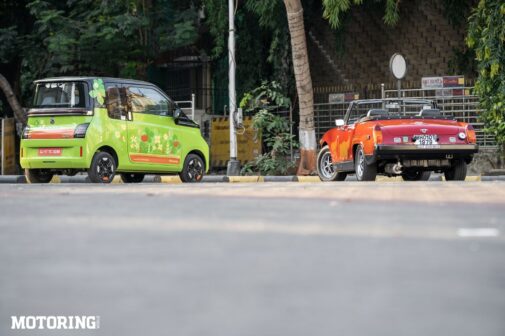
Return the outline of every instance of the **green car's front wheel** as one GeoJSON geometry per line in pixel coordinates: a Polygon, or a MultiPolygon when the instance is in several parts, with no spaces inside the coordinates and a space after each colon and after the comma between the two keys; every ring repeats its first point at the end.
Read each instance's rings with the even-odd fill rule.
{"type": "Polygon", "coordinates": [[[88,175],[91,182],[96,183],[111,183],[115,175],[117,164],[113,156],[106,152],[97,152],[94,156],[90,167],[88,170],[88,175]]]}
{"type": "Polygon", "coordinates": [[[184,162],[183,170],[178,174],[183,182],[200,182],[202,179],[205,172],[205,164],[201,157],[195,154],[189,154],[186,158],[184,162]]]}

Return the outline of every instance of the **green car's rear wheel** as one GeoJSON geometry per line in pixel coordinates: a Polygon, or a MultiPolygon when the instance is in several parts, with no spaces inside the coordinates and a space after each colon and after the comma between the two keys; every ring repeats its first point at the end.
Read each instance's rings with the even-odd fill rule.
{"type": "Polygon", "coordinates": [[[184,163],[183,170],[179,175],[182,181],[190,183],[195,182],[200,182],[204,176],[205,170],[205,164],[201,157],[195,154],[189,154],[186,158],[184,163]]]}
{"type": "Polygon", "coordinates": [[[106,152],[97,152],[94,156],[90,167],[88,170],[88,175],[91,182],[96,183],[111,183],[115,175],[117,164],[113,156],[106,152]]]}
{"type": "Polygon", "coordinates": [[[25,175],[29,183],[49,183],[54,175],[50,170],[46,169],[25,169],[25,175]]]}

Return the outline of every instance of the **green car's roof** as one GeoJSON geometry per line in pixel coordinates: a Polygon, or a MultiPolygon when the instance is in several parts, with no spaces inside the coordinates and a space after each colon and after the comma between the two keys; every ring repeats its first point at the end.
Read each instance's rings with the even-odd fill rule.
{"type": "Polygon", "coordinates": [[[154,85],[148,82],[137,80],[132,79],[114,78],[110,77],[90,76],[63,76],[61,77],[54,77],[41,79],[33,81],[35,84],[40,83],[52,82],[73,81],[91,81],[95,79],[101,79],[105,82],[110,82],[131,83],[147,85],[154,85]]]}

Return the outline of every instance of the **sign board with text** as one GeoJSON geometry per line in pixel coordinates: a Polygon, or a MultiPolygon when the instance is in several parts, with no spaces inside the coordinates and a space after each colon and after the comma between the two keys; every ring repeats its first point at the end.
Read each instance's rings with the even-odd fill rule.
{"type": "Polygon", "coordinates": [[[333,93],[328,95],[328,101],[330,104],[343,103],[344,103],[359,99],[359,95],[358,93],[354,93],[350,92],[352,93],[333,93]]]}
{"type": "MultiPolygon", "coordinates": [[[[229,133],[229,121],[228,117],[219,117],[217,118],[212,118],[211,124],[210,145],[210,151],[211,167],[225,167],[229,159],[230,140],[229,133]]],[[[261,135],[258,135],[252,124],[252,117],[244,117],[243,123],[244,125],[244,129],[237,129],[237,142],[238,146],[237,151],[237,158],[241,163],[242,165],[257,158],[262,153],[262,146],[261,135]]]]}
{"type": "Polygon", "coordinates": [[[433,90],[448,88],[452,88],[463,87],[465,86],[465,80],[464,76],[444,76],[440,77],[422,77],[422,89],[428,90],[432,89],[433,90]]]}

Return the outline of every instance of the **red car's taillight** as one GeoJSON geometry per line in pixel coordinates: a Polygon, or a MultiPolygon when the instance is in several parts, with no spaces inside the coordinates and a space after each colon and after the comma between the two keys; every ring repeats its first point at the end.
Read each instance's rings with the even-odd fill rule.
{"type": "Polygon", "coordinates": [[[383,139],[381,127],[380,125],[375,125],[374,128],[373,133],[374,143],[377,144],[381,144],[383,141],[383,139]]]}
{"type": "Polygon", "coordinates": [[[469,124],[468,124],[466,128],[466,134],[468,143],[476,143],[476,133],[473,126],[469,124]]]}

